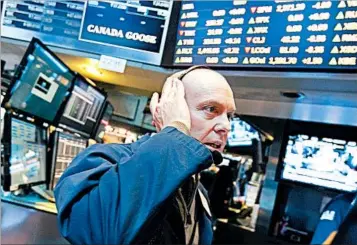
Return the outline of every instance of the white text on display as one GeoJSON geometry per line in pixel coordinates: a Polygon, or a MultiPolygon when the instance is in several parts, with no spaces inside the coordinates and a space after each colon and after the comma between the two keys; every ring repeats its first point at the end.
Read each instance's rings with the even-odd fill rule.
{"type": "Polygon", "coordinates": [[[320,1],[318,2],[312,6],[312,8],[317,9],[327,9],[331,8],[332,4],[332,2],[330,1],[320,1]]]}
{"type": "Polygon", "coordinates": [[[299,52],[299,47],[295,46],[290,46],[292,47],[280,47],[279,52],[281,54],[295,54],[299,52]]]}
{"type": "Polygon", "coordinates": [[[291,4],[277,5],[277,10],[275,11],[279,12],[277,13],[282,12],[297,11],[301,11],[305,9],[306,6],[305,3],[298,3],[294,4],[291,4]]]}
{"type": "Polygon", "coordinates": [[[220,52],[220,48],[198,48],[198,49],[197,53],[201,55],[206,54],[219,54],[220,52]]]}
{"type": "Polygon", "coordinates": [[[219,62],[219,58],[217,57],[207,57],[206,59],[206,63],[209,64],[217,64],[219,62]]]}
{"type": "Polygon", "coordinates": [[[221,44],[221,38],[210,38],[208,39],[204,39],[203,42],[204,45],[217,45],[221,44]]]}
{"type": "Polygon", "coordinates": [[[304,19],[304,15],[302,14],[290,14],[288,17],[288,21],[291,22],[296,22],[303,21],[304,19]]]}
{"type": "Polygon", "coordinates": [[[236,8],[231,10],[230,9],[229,14],[234,16],[237,15],[244,15],[246,13],[246,9],[244,8],[236,8]]]}

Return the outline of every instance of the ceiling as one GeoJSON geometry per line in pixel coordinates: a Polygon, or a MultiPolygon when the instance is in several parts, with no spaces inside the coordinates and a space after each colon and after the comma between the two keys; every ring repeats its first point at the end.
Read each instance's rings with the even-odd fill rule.
{"type": "MultiPolygon", "coordinates": [[[[236,99],[237,107],[237,111],[243,114],[256,115],[285,118],[293,118],[294,114],[298,115],[296,119],[303,118],[313,118],[315,109],[325,113],[331,113],[323,110],[333,110],[336,115],[336,108],[343,111],[344,109],[353,110],[347,112],[356,114],[355,120],[352,124],[357,126],[357,74],[300,73],[286,72],[252,72],[235,70],[231,71],[219,71],[225,76],[232,87],[236,99]],[[281,96],[281,91],[301,91],[306,95],[302,100],[291,99],[281,96]],[[312,112],[306,113],[307,107],[312,112]],[[302,113],[297,113],[300,109],[302,113]],[[305,115],[312,114],[308,117],[305,115]]],[[[100,82],[98,85],[109,89],[122,90],[128,92],[141,95],[149,96],[155,91],[160,91],[166,77],[175,70],[148,65],[128,61],[124,73],[119,73],[98,69],[98,63],[99,55],[89,54],[54,48],[50,48],[72,69],[95,81],[100,82]]],[[[1,53],[2,57],[7,63],[6,68],[11,69],[14,65],[19,63],[26,49],[26,46],[1,41],[1,53]]],[[[330,123],[335,123],[342,119],[333,118],[330,123]]],[[[352,121],[352,119],[345,118],[344,120],[352,121]]],[[[321,119],[310,119],[313,120],[323,120],[321,119]]]]}

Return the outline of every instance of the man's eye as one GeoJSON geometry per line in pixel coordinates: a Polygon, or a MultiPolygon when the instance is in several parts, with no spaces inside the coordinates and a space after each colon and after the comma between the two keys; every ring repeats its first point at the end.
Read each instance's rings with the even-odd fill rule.
{"type": "Polygon", "coordinates": [[[204,107],[204,109],[206,112],[213,113],[217,111],[217,109],[213,106],[206,106],[208,107],[204,107]]]}

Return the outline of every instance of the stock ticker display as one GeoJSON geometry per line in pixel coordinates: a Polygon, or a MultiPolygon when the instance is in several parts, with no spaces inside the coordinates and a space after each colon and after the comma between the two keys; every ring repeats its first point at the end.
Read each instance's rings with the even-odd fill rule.
{"type": "Polygon", "coordinates": [[[69,1],[47,0],[9,0],[4,2],[2,17],[1,36],[23,40],[30,40],[34,36],[40,39],[46,44],[56,46],[70,48],[77,50],[86,51],[148,62],[157,63],[156,59],[161,60],[161,49],[165,31],[165,26],[169,19],[171,2],[167,0],[149,1],[138,1],[124,0],[108,1],[104,0],[100,1],[69,1]],[[145,55],[154,55],[154,57],[142,58],[139,53],[134,52],[149,52],[145,55]],[[125,53],[118,48],[130,49],[130,53],[125,53]],[[156,55],[160,58],[155,59],[156,55]]]}
{"type": "Polygon", "coordinates": [[[183,1],[179,19],[174,61],[174,66],[187,66],[195,64],[203,64],[211,66],[232,67],[300,68],[339,69],[357,69],[357,1],[259,1],[183,1]]]}

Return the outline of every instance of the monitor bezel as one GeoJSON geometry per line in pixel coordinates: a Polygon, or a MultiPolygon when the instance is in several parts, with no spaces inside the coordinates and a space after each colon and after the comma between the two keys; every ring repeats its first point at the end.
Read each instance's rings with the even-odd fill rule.
{"type": "MultiPolygon", "coordinates": [[[[11,93],[10,93],[13,89],[15,85],[17,80],[19,80],[23,72],[23,71],[27,64],[27,57],[32,54],[35,48],[35,44],[37,44],[51,55],[62,65],[67,68],[69,73],[75,78],[75,73],[53,52],[44,44],[40,40],[36,38],[32,38],[32,39],[21,61],[16,70],[14,75],[11,80],[8,90],[8,92],[4,98],[1,106],[9,110],[9,109],[19,114],[22,114],[35,120],[35,125],[41,125],[45,123],[56,126],[56,123],[59,119],[62,114],[67,103],[70,97],[70,93],[64,97],[63,101],[58,110],[53,120],[52,121],[40,116],[34,115],[18,108],[8,108],[4,105],[9,101],[11,97],[11,93]]],[[[72,80],[68,90],[66,91],[70,92],[73,90],[73,86],[74,82],[72,80]]]]}
{"type": "Polygon", "coordinates": [[[54,190],[53,186],[54,180],[55,169],[56,165],[57,151],[59,135],[59,132],[55,130],[50,135],[49,146],[50,148],[48,153],[49,159],[48,164],[47,162],[48,169],[50,169],[47,174],[47,179],[46,183],[48,191],[49,190],[54,190]]]}
{"type": "Polygon", "coordinates": [[[10,112],[6,112],[4,119],[4,128],[8,128],[10,130],[4,130],[2,142],[4,146],[4,152],[3,175],[3,181],[2,183],[4,191],[15,191],[21,189],[27,188],[38,185],[45,184],[47,180],[48,166],[47,167],[48,159],[48,155],[46,152],[46,161],[44,165],[46,169],[45,170],[45,180],[38,181],[30,183],[15,185],[16,189],[12,184],[12,177],[10,173],[10,168],[11,164],[10,163],[12,139],[11,134],[12,118],[31,124],[44,130],[46,130],[46,149],[49,144],[48,127],[40,126],[23,118],[27,118],[25,117],[16,116],[10,112]]]}
{"type": "Polygon", "coordinates": [[[299,134],[318,137],[323,137],[341,140],[350,141],[357,141],[357,140],[354,136],[356,131],[355,127],[345,125],[325,124],[321,123],[300,121],[292,120],[287,120],[283,131],[283,135],[280,147],[280,151],[275,176],[275,180],[282,183],[299,185],[312,188],[332,191],[337,192],[342,192],[349,193],[354,191],[349,191],[341,189],[325,186],[298,181],[283,178],[282,176],[284,169],[284,160],[285,158],[287,145],[289,140],[289,136],[297,135],[299,134]]]}
{"type": "Polygon", "coordinates": [[[57,127],[70,132],[79,134],[79,135],[88,139],[92,137],[92,136],[95,131],[98,120],[103,112],[104,107],[105,107],[108,96],[106,92],[102,89],[96,86],[97,85],[93,86],[94,85],[89,82],[88,82],[87,78],[80,74],[81,73],[76,73],[75,77],[74,77],[72,86],[70,91],[70,95],[67,100],[65,106],[64,106],[60,116],[57,120],[56,123],[57,127]],[[79,79],[87,85],[91,87],[98,92],[104,96],[104,99],[102,105],[98,114],[98,118],[97,121],[92,129],[89,133],[79,130],[76,129],[70,126],[60,122],[62,118],[63,114],[70,99],[75,86],[78,79],[79,79]]]}

